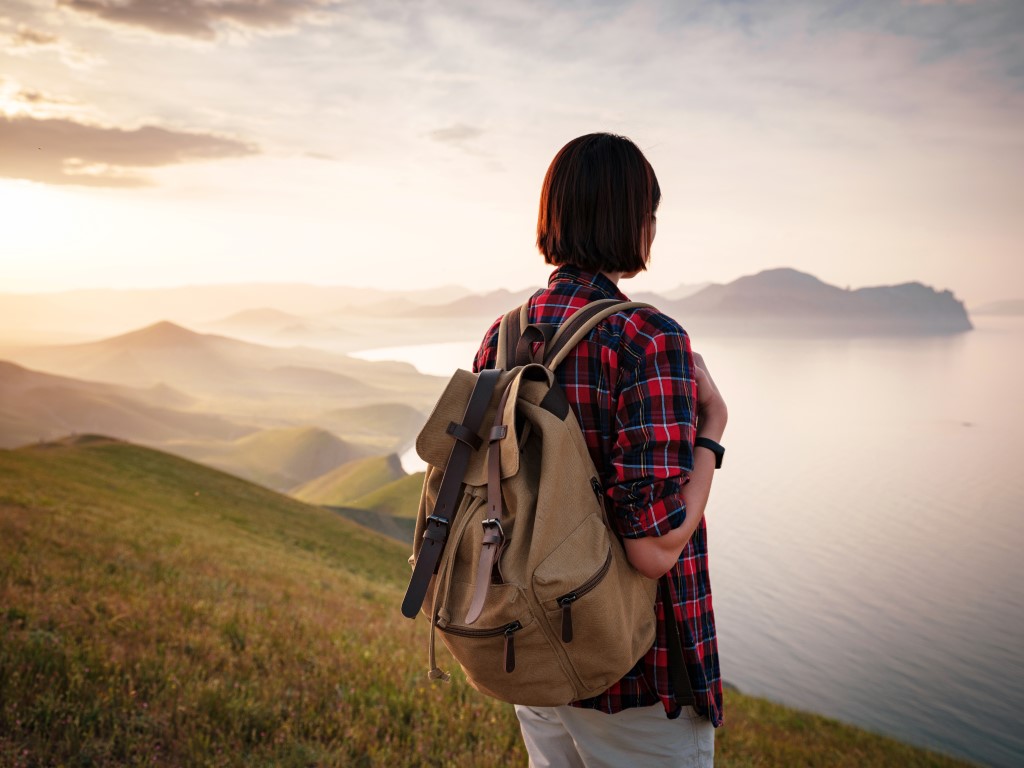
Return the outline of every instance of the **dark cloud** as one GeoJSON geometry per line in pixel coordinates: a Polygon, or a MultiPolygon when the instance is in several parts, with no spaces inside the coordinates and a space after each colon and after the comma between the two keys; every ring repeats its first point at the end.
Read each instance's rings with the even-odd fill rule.
{"type": "Polygon", "coordinates": [[[114,187],[146,186],[151,182],[136,170],[195,161],[244,156],[258,153],[258,148],[234,139],[208,134],[176,131],[154,126],[145,126],[131,130],[87,124],[68,119],[42,119],[22,115],[0,117],[0,176],[60,185],[76,185],[114,187]]]}
{"type": "Polygon", "coordinates": [[[285,28],[332,4],[332,0],[160,0],[156,2],[152,0],[57,0],[58,5],[114,23],[142,27],[162,34],[184,36],[208,40],[217,37],[218,27],[224,24],[256,30],[272,30],[285,28]]]}
{"type": "Polygon", "coordinates": [[[467,142],[479,137],[483,134],[483,130],[477,127],[468,125],[461,123],[457,123],[447,127],[436,129],[428,133],[429,138],[439,142],[459,146],[463,145],[467,142]]]}

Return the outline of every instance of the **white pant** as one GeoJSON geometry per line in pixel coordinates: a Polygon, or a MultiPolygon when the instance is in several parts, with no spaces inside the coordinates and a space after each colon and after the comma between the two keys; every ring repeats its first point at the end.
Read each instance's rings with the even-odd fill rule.
{"type": "Polygon", "coordinates": [[[714,729],[710,721],[699,716],[692,707],[685,707],[678,718],[669,720],[666,715],[661,703],[652,706],[627,709],[615,714],[607,714],[597,710],[567,706],[549,707],[515,706],[529,758],[529,768],[712,768],[714,756],[714,729]]]}

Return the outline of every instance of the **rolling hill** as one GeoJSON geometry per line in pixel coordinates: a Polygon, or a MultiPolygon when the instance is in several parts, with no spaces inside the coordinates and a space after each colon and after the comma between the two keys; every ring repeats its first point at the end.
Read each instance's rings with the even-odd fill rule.
{"type": "MultiPolygon", "coordinates": [[[[408,575],[407,549],[330,513],[176,457],[110,439],[86,436],[12,451],[0,450],[0,740],[0,765],[137,765],[142,764],[230,766],[512,766],[526,763],[513,710],[470,689],[441,646],[439,662],[454,673],[448,685],[425,680],[426,623],[405,621],[397,611],[408,575]]],[[[958,762],[818,717],[730,691],[726,692],[727,725],[716,734],[716,763],[723,768],[746,766],[964,766],[958,762]]]]}
{"type": "Polygon", "coordinates": [[[400,478],[348,502],[345,506],[369,510],[388,517],[414,520],[418,512],[419,501],[425,473],[417,472],[400,478]]]}
{"type": "Polygon", "coordinates": [[[232,441],[174,441],[166,443],[164,447],[170,452],[230,473],[272,489],[284,491],[307,482],[366,454],[367,448],[343,440],[325,430],[309,426],[262,430],[232,441]]]}
{"type": "Polygon", "coordinates": [[[335,409],[325,413],[318,419],[321,425],[349,439],[355,439],[365,443],[380,443],[388,450],[396,450],[408,443],[416,436],[426,420],[426,413],[405,403],[392,402],[345,408],[335,409]]]}
{"type": "MultiPolygon", "coordinates": [[[[277,387],[286,387],[289,380],[298,378],[298,392],[308,388],[288,367],[302,366],[315,358],[329,365],[323,372],[333,371],[341,361],[336,357],[307,350],[287,350],[257,345],[217,335],[197,333],[170,322],[164,321],[127,333],[90,343],[25,349],[16,353],[16,360],[34,363],[41,369],[92,380],[135,386],[148,386],[163,383],[191,392],[256,391],[277,387]]],[[[347,378],[345,387],[357,383],[347,378]]]]}
{"type": "Polygon", "coordinates": [[[346,463],[291,489],[290,495],[307,503],[335,506],[344,506],[349,502],[367,494],[405,476],[397,455],[392,454],[385,456],[373,456],[346,463]]]}
{"type": "Polygon", "coordinates": [[[193,396],[203,397],[219,415],[255,418],[272,411],[300,411],[303,416],[338,408],[397,400],[424,407],[432,403],[444,382],[439,378],[421,375],[411,365],[395,362],[372,362],[304,347],[272,347],[211,334],[200,334],[169,322],[162,322],[134,331],[98,341],[80,344],[22,348],[8,351],[13,362],[53,374],[136,387],[169,386],[193,396]]]}
{"type": "Polygon", "coordinates": [[[232,440],[253,432],[254,428],[237,424],[215,415],[176,410],[173,406],[186,406],[192,403],[191,398],[166,386],[139,389],[80,380],[33,371],[9,362],[0,361],[0,447],[15,447],[39,440],[48,440],[73,432],[98,432],[141,442],[154,443],[183,438],[232,440]],[[165,406],[153,404],[163,402],[165,406]]]}
{"type": "Polygon", "coordinates": [[[379,764],[408,765],[410,754],[432,764],[495,765],[522,758],[511,710],[475,695],[457,677],[450,686],[430,685],[425,678],[425,624],[404,620],[397,610],[408,574],[406,549],[322,509],[308,506],[190,462],[143,448],[98,437],[0,453],[0,590],[4,641],[0,645],[0,764],[130,765],[154,760],[167,765],[282,766],[379,764]],[[471,721],[449,716],[454,703],[471,721]]]}

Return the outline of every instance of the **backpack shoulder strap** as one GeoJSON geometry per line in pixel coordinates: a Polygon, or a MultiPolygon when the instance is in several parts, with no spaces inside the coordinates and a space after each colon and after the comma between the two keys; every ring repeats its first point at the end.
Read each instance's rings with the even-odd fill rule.
{"type": "Polygon", "coordinates": [[[553,371],[568,355],[574,347],[588,335],[591,330],[608,317],[620,311],[645,307],[654,308],[649,303],[622,301],[614,299],[604,299],[587,304],[578,310],[562,323],[549,345],[545,358],[545,365],[553,371]]]}
{"type": "Polygon", "coordinates": [[[501,318],[499,326],[495,364],[495,368],[506,370],[511,370],[515,365],[516,353],[523,331],[528,326],[527,303],[508,312],[501,318]]]}

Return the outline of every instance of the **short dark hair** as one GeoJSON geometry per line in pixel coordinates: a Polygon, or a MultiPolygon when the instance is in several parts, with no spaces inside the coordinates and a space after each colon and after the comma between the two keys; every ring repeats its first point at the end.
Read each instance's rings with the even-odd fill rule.
{"type": "Polygon", "coordinates": [[[660,202],[661,192],[655,173],[639,148],[628,138],[606,133],[596,133],[579,137],[569,142],[556,154],[547,171],[542,187],[537,228],[537,246],[549,265],[573,265],[590,271],[629,272],[646,269],[654,215],[660,202]]]}

